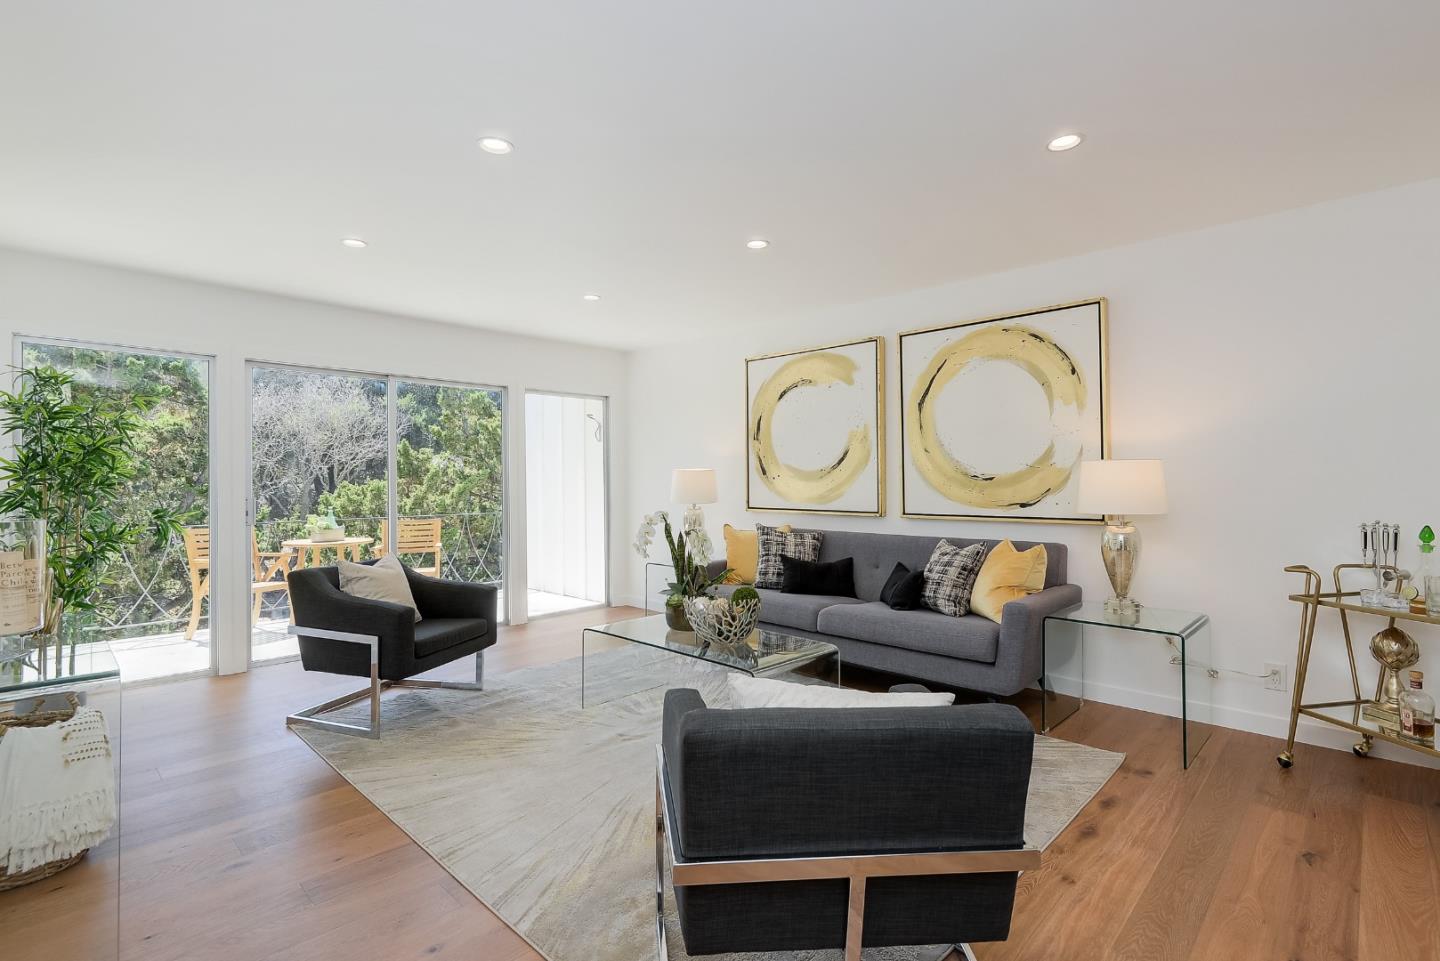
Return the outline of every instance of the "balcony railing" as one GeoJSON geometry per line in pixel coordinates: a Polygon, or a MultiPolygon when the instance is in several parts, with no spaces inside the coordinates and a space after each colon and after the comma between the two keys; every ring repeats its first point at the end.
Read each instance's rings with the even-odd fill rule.
{"type": "MultiPolygon", "coordinates": [[[[100,632],[108,639],[132,638],[172,632],[183,628],[189,617],[193,597],[184,543],[178,536],[158,551],[148,544],[132,548],[123,553],[108,584],[102,589],[95,612],[84,616],[84,633],[100,632]]],[[[440,518],[442,522],[442,575],[450,579],[499,584],[503,575],[503,514],[498,511],[462,513],[402,515],[406,518],[440,518]]],[[[256,544],[261,552],[278,551],[282,541],[304,537],[304,521],[287,519],[263,521],[255,527],[256,544]]],[[[346,517],[337,519],[350,535],[370,537],[376,539],[361,552],[363,557],[373,556],[384,517],[346,517]]],[[[283,590],[266,595],[261,617],[288,618],[288,596],[283,590]]],[[[209,603],[203,608],[202,625],[208,621],[209,603]]],[[[402,553],[401,560],[415,560],[402,553]]]]}

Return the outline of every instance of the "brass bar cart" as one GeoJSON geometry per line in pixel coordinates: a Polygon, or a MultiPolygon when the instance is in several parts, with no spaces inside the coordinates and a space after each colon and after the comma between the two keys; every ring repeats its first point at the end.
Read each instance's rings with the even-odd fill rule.
{"type": "Polygon", "coordinates": [[[1302,716],[1361,735],[1361,739],[1351,748],[1358,757],[1367,757],[1376,739],[1440,759],[1440,753],[1435,747],[1404,738],[1364,715],[1365,708],[1378,706],[1380,692],[1378,683],[1375,697],[1362,696],[1349,615],[1366,614],[1387,619],[1387,626],[1393,627],[1397,619],[1440,626],[1440,617],[1407,611],[1366,606],[1359,603],[1360,591],[1343,591],[1340,573],[1352,570],[1376,570],[1373,564],[1346,564],[1335,567],[1333,574],[1335,591],[1322,593],[1322,576],[1305,565],[1286,566],[1285,572],[1304,575],[1305,591],[1290,595],[1288,599],[1301,605],[1301,612],[1294,687],[1285,750],[1276,757],[1281,768],[1291,768],[1299,718],[1302,716]],[[1305,703],[1304,694],[1319,612],[1322,608],[1336,610],[1339,614],[1349,665],[1353,697],[1345,700],[1305,703]]]}

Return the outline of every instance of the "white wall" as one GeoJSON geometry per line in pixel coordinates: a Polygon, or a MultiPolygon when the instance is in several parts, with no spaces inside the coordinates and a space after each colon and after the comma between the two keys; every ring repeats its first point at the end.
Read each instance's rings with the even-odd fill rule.
{"type": "MultiPolygon", "coordinates": [[[[631,356],[630,436],[666,440],[631,445],[629,510],[617,515],[617,541],[627,542],[642,514],[666,505],[669,471],[675,465],[716,467],[722,499],[706,511],[718,544],[719,524],[788,519],[814,527],[1053,540],[1071,545],[1070,574],[1092,600],[1108,596],[1095,527],[907,520],[899,517],[899,409],[894,336],[899,331],[1097,296],[1109,297],[1113,457],[1163,457],[1170,487],[1170,512],[1141,520],[1146,547],[1134,593],[1150,605],[1207,611],[1213,618],[1214,660],[1219,666],[1259,674],[1265,661],[1285,663],[1293,683],[1299,608],[1284,598],[1302,583],[1281,569],[1300,562],[1327,573],[1337,563],[1358,560],[1358,523],[1377,518],[1400,522],[1408,544],[1401,562],[1414,562],[1414,536],[1424,522],[1440,526],[1440,436],[1435,429],[1440,409],[1440,179],[1410,186],[805,316],[782,329],[726,332],[702,343],[640,351],[631,356]],[[875,520],[744,513],[744,356],[876,334],[887,337],[888,515],[875,520]]],[[[1091,698],[1151,709],[1173,709],[1174,701],[1152,695],[1178,683],[1161,650],[1139,652],[1120,635],[1090,638],[1086,683],[1091,698]]],[[[1289,695],[1264,691],[1262,682],[1226,674],[1214,686],[1218,723],[1283,736],[1289,695]]],[[[1312,671],[1311,700],[1348,697],[1333,614],[1325,612],[1312,671]]],[[[1433,684],[1440,687],[1440,629],[1416,627],[1433,684]]],[[[632,600],[640,594],[641,563],[631,554],[626,565],[632,600]]],[[[1345,746],[1354,738],[1324,729],[1301,735],[1345,746]]],[[[1364,641],[1383,624],[1372,618],[1356,618],[1364,641]]],[[[1361,652],[1365,685],[1374,685],[1374,663],[1361,652]]],[[[876,238],[876,257],[885,257],[884,238],[876,238]]],[[[764,256],[785,256],[779,243],[764,256]]]]}
{"type": "MultiPolygon", "coordinates": [[[[512,621],[524,620],[526,519],[524,397],[527,389],[572,391],[610,397],[612,419],[622,423],[626,401],[626,355],[616,351],[484,331],[123,270],[0,248],[0,335],[8,346],[16,334],[89,340],[119,345],[213,355],[215,521],[213,525],[216,554],[249,550],[243,509],[249,486],[244,478],[248,390],[244,374],[247,359],[504,386],[507,390],[507,492],[510,525],[506,563],[512,621]]],[[[222,673],[244,670],[249,645],[248,559],[217,579],[218,662],[222,673]]],[[[614,430],[610,437],[615,465],[612,491],[624,491],[625,432],[614,430]]],[[[623,556],[624,540],[617,538],[611,563],[623,556]]],[[[623,502],[616,500],[611,508],[623,515],[623,502]]]]}

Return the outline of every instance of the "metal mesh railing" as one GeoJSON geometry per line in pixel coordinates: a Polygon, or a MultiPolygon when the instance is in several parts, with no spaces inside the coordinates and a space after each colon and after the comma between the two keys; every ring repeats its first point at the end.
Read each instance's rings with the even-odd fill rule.
{"type": "MultiPolygon", "coordinates": [[[[97,600],[96,610],[85,618],[87,632],[102,632],[109,639],[131,638],[173,632],[183,628],[189,617],[193,598],[186,553],[182,540],[177,537],[159,549],[147,544],[130,548],[122,555],[97,600]]],[[[442,575],[447,578],[500,585],[503,575],[503,514],[499,511],[402,515],[406,518],[441,518],[443,554],[442,575]]],[[[255,527],[256,543],[262,552],[279,551],[284,540],[304,537],[303,520],[266,520],[255,527]]],[[[361,550],[364,557],[371,557],[385,519],[378,517],[337,518],[349,534],[374,538],[372,545],[361,550]]],[[[262,617],[288,618],[288,595],[281,590],[264,595],[262,617]]],[[[202,624],[207,623],[208,602],[202,610],[202,624]]],[[[402,553],[402,560],[413,560],[402,553]]]]}

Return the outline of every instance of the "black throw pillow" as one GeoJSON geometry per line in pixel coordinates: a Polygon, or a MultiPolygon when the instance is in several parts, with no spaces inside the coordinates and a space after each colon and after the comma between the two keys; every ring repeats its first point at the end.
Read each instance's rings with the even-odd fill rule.
{"type": "Polygon", "coordinates": [[[925,583],[923,570],[909,572],[890,594],[889,606],[894,610],[906,611],[921,609],[923,605],[923,594],[925,583]]]}
{"type": "Polygon", "coordinates": [[[902,563],[897,562],[894,567],[880,593],[879,600],[887,606],[891,604],[894,591],[905,579],[910,573],[910,569],[902,563]]]}
{"type": "Polygon", "coordinates": [[[783,570],[782,593],[854,597],[853,558],[844,558],[831,562],[813,562],[783,555],[781,559],[783,570]]]}

